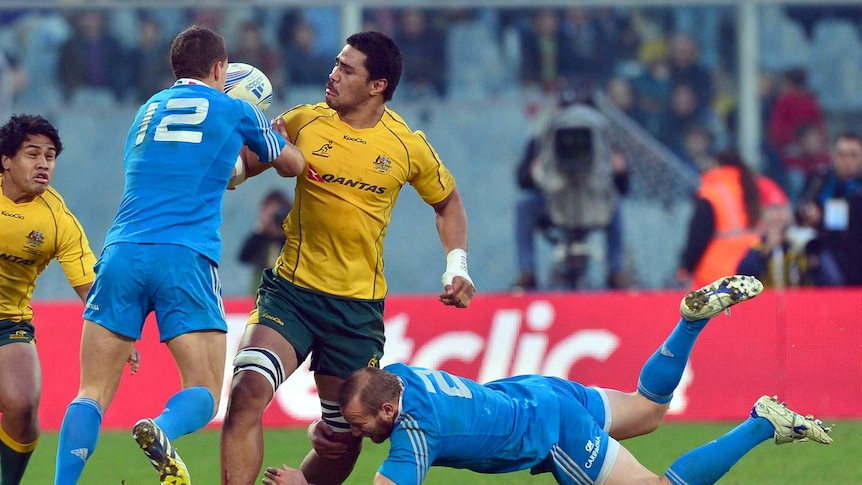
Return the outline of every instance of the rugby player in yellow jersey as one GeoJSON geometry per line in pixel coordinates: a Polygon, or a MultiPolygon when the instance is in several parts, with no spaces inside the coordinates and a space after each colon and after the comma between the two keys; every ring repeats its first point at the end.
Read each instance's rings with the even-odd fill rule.
{"type": "MultiPolygon", "coordinates": [[[[33,313],[30,303],[37,278],[53,259],[59,260],[71,286],[84,303],[94,278],[94,257],[82,226],[66,205],[60,194],[50,184],[57,158],[63,147],[56,128],[43,117],[36,115],[16,115],[0,128],[0,157],[2,164],[0,207],[0,414],[0,484],[19,485],[40,433],[37,411],[41,393],[41,371],[35,346],[35,331],[32,323],[33,313]]],[[[137,371],[137,353],[130,356],[131,372],[137,371]]]]}
{"type": "MultiPolygon", "coordinates": [[[[302,151],[307,162],[306,172],[297,177],[293,207],[282,226],[288,239],[273,269],[264,271],[254,307],[234,361],[234,375],[221,438],[222,484],[252,485],[261,471],[263,453],[262,414],[279,386],[310,353],[323,417],[308,428],[312,441],[343,442],[342,452],[319,455],[312,449],[301,466],[309,482],[321,485],[341,483],[347,478],[359,454],[361,438],[353,437],[336,401],[341,384],[355,369],[378,366],[384,347],[383,312],[387,286],[384,276],[383,242],[394,205],[403,186],[409,183],[436,212],[436,225],[447,259],[441,303],[465,309],[476,291],[466,269],[467,217],[452,175],[421,132],[411,130],[400,116],[385,106],[392,97],[401,76],[401,54],[395,42],[378,31],[353,34],[337,56],[326,86],[325,103],[297,106],[280,116],[291,141],[302,151]]],[[[251,159],[246,168],[251,174],[263,169],[251,159]]]]}

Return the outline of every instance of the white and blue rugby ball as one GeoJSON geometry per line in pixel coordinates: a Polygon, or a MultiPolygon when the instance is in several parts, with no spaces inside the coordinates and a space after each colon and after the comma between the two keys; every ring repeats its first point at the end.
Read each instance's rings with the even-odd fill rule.
{"type": "Polygon", "coordinates": [[[263,112],[271,105],[273,96],[273,88],[271,83],[267,76],[257,68],[251,65],[243,63],[228,63],[224,92],[233,98],[244,100],[256,106],[263,112]]]}

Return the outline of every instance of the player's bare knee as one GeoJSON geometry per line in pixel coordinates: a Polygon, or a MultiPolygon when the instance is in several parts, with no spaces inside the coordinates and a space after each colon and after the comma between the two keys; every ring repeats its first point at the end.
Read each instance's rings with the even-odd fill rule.
{"type": "Polygon", "coordinates": [[[642,415],[641,426],[641,430],[643,434],[649,433],[656,430],[660,426],[664,419],[669,408],[669,405],[665,404],[651,403],[651,405],[647,406],[642,415]]]}
{"type": "Polygon", "coordinates": [[[38,419],[37,415],[39,399],[38,395],[29,396],[24,394],[13,395],[3,399],[2,408],[2,414],[10,419],[14,419],[19,422],[36,423],[38,419]]]}

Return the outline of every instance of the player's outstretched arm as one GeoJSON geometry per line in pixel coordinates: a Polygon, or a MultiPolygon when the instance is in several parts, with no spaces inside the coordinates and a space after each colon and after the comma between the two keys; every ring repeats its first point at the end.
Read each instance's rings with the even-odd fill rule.
{"type": "Polygon", "coordinates": [[[302,152],[291,142],[284,124],[284,120],[281,116],[272,121],[272,126],[274,130],[287,140],[287,144],[280,154],[272,163],[281,177],[289,177],[296,176],[302,173],[305,168],[306,163],[302,152]]]}
{"type": "Polygon", "coordinates": [[[243,146],[239,155],[243,165],[236,170],[233,177],[241,180],[232,180],[232,185],[238,185],[247,179],[256,176],[270,168],[274,167],[281,177],[287,177],[297,176],[302,173],[305,167],[305,160],[301,151],[291,143],[284,125],[283,119],[279,117],[272,121],[272,128],[288,142],[276,159],[269,163],[261,162],[257,154],[247,146],[243,146]]]}
{"type": "Polygon", "coordinates": [[[475,287],[467,271],[466,253],[467,243],[467,221],[466,212],[459,192],[456,187],[451,194],[442,201],[433,205],[436,215],[436,225],[441,242],[447,254],[447,267],[442,279],[444,290],[440,297],[440,301],[447,305],[466,308],[475,294],[475,287]]]}

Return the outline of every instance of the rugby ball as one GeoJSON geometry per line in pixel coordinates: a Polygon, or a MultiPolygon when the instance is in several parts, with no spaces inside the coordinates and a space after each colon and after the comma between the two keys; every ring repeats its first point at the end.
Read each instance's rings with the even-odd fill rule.
{"type": "Polygon", "coordinates": [[[258,107],[261,111],[265,111],[271,104],[273,95],[273,88],[271,83],[267,76],[257,68],[251,65],[243,63],[228,63],[224,92],[233,98],[244,100],[258,107]]]}
{"type": "Polygon", "coordinates": [[[247,178],[246,167],[241,155],[238,156],[234,166],[234,170],[228,184],[228,189],[235,189],[239,185],[244,182],[247,178]]]}

